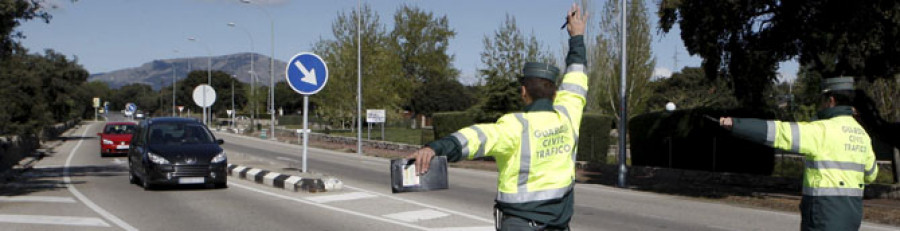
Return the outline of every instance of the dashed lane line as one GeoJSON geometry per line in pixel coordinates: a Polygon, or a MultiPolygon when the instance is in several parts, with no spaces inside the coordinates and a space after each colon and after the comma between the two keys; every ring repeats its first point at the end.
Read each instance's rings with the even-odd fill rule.
{"type": "Polygon", "coordinates": [[[449,216],[449,214],[430,209],[402,212],[384,215],[383,216],[393,219],[411,223],[418,222],[418,221],[435,219],[449,216]]]}
{"type": "Polygon", "coordinates": [[[57,203],[77,203],[74,199],[70,197],[62,197],[40,196],[0,196],[0,202],[34,202],[57,203]]]}
{"type": "Polygon", "coordinates": [[[60,225],[77,226],[111,227],[110,225],[102,220],[102,219],[90,217],[81,217],[59,216],[49,216],[27,215],[12,215],[0,214],[0,223],[9,223],[32,224],[60,225]]]}
{"type": "Polygon", "coordinates": [[[347,193],[335,195],[319,196],[306,197],[305,199],[315,202],[320,203],[326,203],[338,201],[342,201],[362,199],[375,197],[377,196],[368,193],[362,192],[353,192],[351,193],[347,193]]]}

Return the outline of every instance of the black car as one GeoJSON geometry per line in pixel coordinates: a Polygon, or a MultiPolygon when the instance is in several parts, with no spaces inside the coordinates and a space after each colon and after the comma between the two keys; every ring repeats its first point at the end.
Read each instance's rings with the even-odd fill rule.
{"type": "Polygon", "coordinates": [[[220,139],[216,139],[206,126],[197,120],[185,118],[151,118],[140,122],[132,139],[128,155],[130,181],[135,184],[139,183],[148,190],[159,184],[176,185],[199,184],[211,185],[217,188],[223,188],[227,186],[226,177],[227,157],[220,145],[225,142],[220,139]]]}

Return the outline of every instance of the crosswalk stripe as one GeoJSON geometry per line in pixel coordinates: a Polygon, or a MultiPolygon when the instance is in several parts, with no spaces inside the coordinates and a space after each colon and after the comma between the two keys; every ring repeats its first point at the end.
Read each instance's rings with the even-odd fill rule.
{"type": "Polygon", "coordinates": [[[422,220],[427,220],[439,218],[449,216],[449,214],[430,209],[425,209],[421,210],[412,211],[389,214],[383,216],[393,219],[411,223],[416,222],[422,220]]]}
{"type": "Polygon", "coordinates": [[[38,202],[61,203],[76,203],[75,198],[67,197],[62,197],[40,196],[0,196],[0,202],[38,202]]]}
{"type": "Polygon", "coordinates": [[[314,202],[321,203],[326,203],[330,202],[339,201],[354,200],[367,198],[376,197],[376,195],[371,194],[363,192],[355,192],[351,193],[348,193],[336,195],[320,196],[308,197],[304,199],[306,199],[314,202]]]}
{"type": "Polygon", "coordinates": [[[482,226],[478,227],[458,227],[438,228],[430,229],[430,231],[494,231],[497,229],[493,226],[482,226]]]}
{"type": "Polygon", "coordinates": [[[101,219],[98,218],[88,217],[53,216],[23,215],[8,215],[0,214],[0,223],[11,223],[34,224],[62,225],[79,226],[111,227],[110,225],[101,219]]]}

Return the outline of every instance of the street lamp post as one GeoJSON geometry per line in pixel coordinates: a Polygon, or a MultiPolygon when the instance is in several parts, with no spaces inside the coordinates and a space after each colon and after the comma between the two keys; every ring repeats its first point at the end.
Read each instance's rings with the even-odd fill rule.
{"type": "MultiPolygon", "coordinates": [[[[173,82],[172,86],[173,90],[172,97],[173,98],[172,103],[172,117],[176,117],[176,111],[175,113],[176,107],[176,87],[177,81],[176,72],[175,61],[172,62],[173,76],[173,82]]],[[[178,50],[174,50],[175,54],[176,53],[180,52],[178,50]]]]}
{"type": "Polygon", "coordinates": [[[271,51],[270,58],[270,66],[269,73],[270,71],[269,108],[269,112],[271,116],[270,126],[271,134],[271,139],[275,139],[275,121],[274,90],[275,86],[274,79],[274,61],[275,57],[274,50],[275,52],[274,37],[274,21],[268,11],[261,7],[250,3],[253,3],[249,0],[241,0],[242,3],[253,5],[263,12],[269,18],[270,22],[271,51]]]}
{"type": "Polygon", "coordinates": [[[250,40],[251,55],[250,70],[247,74],[250,74],[251,86],[251,92],[250,101],[252,105],[251,120],[251,127],[255,126],[255,117],[257,109],[256,97],[255,92],[256,74],[254,70],[255,56],[254,41],[251,33],[242,27],[238,27],[234,22],[229,22],[227,25],[230,27],[237,28],[245,32],[250,40]]]}
{"type": "MultiPolygon", "coordinates": [[[[207,84],[211,87],[212,87],[211,82],[211,61],[212,55],[211,51],[206,43],[201,42],[206,50],[208,54],[208,80],[207,84]]],[[[209,126],[208,121],[209,123],[208,114],[212,114],[211,113],[210,107],[205,107],[203,111],[204,120],[203,118],[203,120],[205,125],[209,126]]],[[[196,42],[200,40],[193,37],[189,37],[188,40],[196,42]]],[[[207,101],[205,97],[206,97],[207,93],[206,92],[206,88],[204,88],[203,101],[207,101]]]]}
{"type": "Polygon", "coordinates": [[[231,127],[233,130],[235,121],[236,116],[235,116],[237,112],[235,106],[235,102],[234,97],[235,99],[235,94],[234,81],[236,77],[234,74],[231,83],[231,91],[232,95],[231,100],[232,105],[231,122],[231,127]]]}

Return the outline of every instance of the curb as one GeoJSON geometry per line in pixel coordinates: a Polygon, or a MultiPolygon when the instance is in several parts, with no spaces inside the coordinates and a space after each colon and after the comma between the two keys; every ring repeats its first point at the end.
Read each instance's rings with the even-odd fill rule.
{"type": "Polygon", "coordinates": [[[313,193],[319,192],[338,191],[342,189],[343,183],[338,179],[329,177],[324,179],[312,177],[302,177],[278,173],[267,170],[232,164],[228,164],[227,169],[227,175],[254,182],[289,191],[298,192],[303,191],[313,193]]]}

